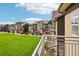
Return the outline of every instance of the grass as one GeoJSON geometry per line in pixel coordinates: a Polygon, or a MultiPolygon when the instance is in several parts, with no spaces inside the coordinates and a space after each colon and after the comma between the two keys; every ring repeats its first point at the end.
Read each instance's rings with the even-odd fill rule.
{"type": "Polygon", "coordinates": [[[37,45],[41,38],[41,37],[36,36],[22,35],[11,34],[5,33],[0,33],[0,56],[31,56],[37,45]]]}

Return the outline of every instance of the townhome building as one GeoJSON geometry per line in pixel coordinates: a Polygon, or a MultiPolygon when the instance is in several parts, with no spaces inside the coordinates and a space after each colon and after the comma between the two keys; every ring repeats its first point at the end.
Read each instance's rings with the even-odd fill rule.
{"type": "MultiPolygon", "coordinates": [[[[64,41],[60,42],[58,40],[58,44],[57,42],[58,46],[58,55],[64,55],[71,56],[75,56],[79,55],[79,53],[78,42],[79,38],[76,38],[77,37],[79,36],[79,29],[78,31],[79,27],[79,3],[63,3],[59,6],[58,11],[57,11],[53,14],[56,15],[52,18],[55,25],[56,30],[56,34],[54,35],[60,35],[64,36],[62,39],[64,41]],[[75,37],[75,38],[71,38],[74,37],[75,37]]],[[[61,39],[61,38],[58,37],[58,39],[61,39]]]]}
{"type": "Polygon", "coordinates": [[[33,24],[29,24],[29,34],[33,34],[33,24]]]}
{"type": "Polygon", "coordinates": [[[40,34],[41,35],[46,34],[46,33],[48,30],[48,22],[44,21],[35,21],[33,24],[33,30],[34,34],[40,34]]]}

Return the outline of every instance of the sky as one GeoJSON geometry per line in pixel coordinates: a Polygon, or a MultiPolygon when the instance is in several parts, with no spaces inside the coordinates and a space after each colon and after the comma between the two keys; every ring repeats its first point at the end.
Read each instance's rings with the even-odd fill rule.
{"type": "Polygon", "coordinates": [[[17,22],[26,22],[31,23],[35,21],[43,20],[47,21],[51,20],[52,12],[53,11],[57,10],[57,8],[58,8],[60,4],[58,3],[49,3],[51,4],[47,3],[0,3],[0,24],[11,24],[17,22]]]}

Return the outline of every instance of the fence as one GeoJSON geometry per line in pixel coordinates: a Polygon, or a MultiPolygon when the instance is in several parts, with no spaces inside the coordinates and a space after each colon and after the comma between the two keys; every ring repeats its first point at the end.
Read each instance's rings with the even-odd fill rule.
{"type": "Polygon", "coordinates": [[[40,41],[33,54],[31,55],[34,56],[79,56],[79,37],[70,37],[62,36],[48,35],[43,35],[41,40],[40,41]]]}

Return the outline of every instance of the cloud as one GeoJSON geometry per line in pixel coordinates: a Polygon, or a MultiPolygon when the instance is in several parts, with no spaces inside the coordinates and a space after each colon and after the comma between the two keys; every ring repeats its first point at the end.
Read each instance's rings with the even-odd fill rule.
{"type": "Polygon", "coordinates": [[[17,7],[25,7],[26,3],[18,3],[14,5],[17,7]]]}
{"type": "Polygon", "coordinates": [[[34,23],[36,21],[44,21],[44,19],[38,18],[29,18],[25,19],[22,19],[23,22],[26,22],[30,24],[34,23]]]}
{"type": "Polygon", "coordinates": [[[48,14],[52,12],[53,11],[57,10],[58,6],[59,8],[60,3],[20,3],[15,5],[17,6],[15,7],[24,7],[26,10],[31,11],[35,13],[44,14],[48,14]]]}
{"type": "Polygon", "coordinates": [[[0,22],[0,24],[14,24],[14,22],[0,22]]]}
{"type": "MultiPolygon", "coordinates": [[[[21,19],[20,22],[25,22],[31,24],[35,22],[36,21],[48,21],[46,19],[36,18],[28,18],[24,19],[21,19]]],[[[0,24],[15,24],[17,22],[0,22],[0,24]]]]}

